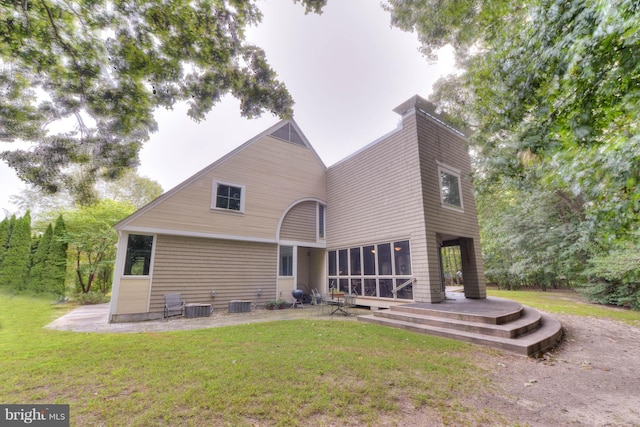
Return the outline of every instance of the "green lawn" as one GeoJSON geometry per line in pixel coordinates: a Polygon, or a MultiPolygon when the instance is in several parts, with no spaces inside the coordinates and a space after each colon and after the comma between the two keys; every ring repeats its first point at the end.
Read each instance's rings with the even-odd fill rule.
{"type": "Polygon", "coordinates": [[[585,299],[578,294],[572,291],[528,291],[488,290],[487,295],[515,300],[525,305],[550,313],[554,313],[596,317],[612,319],[620,321],[636,326],[640,326],[640,312],[631,310],[587,303],[585,299]]]}
{"type": "Polygon", "coordinates": [[[375,426],[383,419],[398,419],[404,405],[433,407],[446,424],[457,425],[461,422],[474,425],[481,419],[498,415],[477,413],[463,405],[461,397],[472,395],[487,382],[486,374],[472,362],[478,352],[489,351],[458,342],[363,323],[314,320],[284,321],[189,331],[158,333],[77,333],[46,330],[43,326],[68,310],[44,300],[0,295],[0,353],[3,359],[0,374],[0,403],[70,403],[72,425],[139,426],[169,425],[218,426],[247,426],[344,425],[350,422],[375,426]]]}
{"type": "MultiPolygon", "coordinates": [[[[502,424],[500,414],[476,411],[469,403],[480,389],[500,387],[491,383],[478,361],[491,350],[458,342],[364,323],[315,320],[284,321],[189,331],[158,333],[77,333],[46,330],[42,326],[71,309],[46,300],[0,294],[0,403],[67,403],[71,405],[71,423],[75,426],[154,426],[158,425],[227,426],[364,425],[379,425],[382,421],[399,420],[408,406],[415,408],[429,407],[434,413],[434,421],[450,425],[502,424]]],[[[491,295],[514,299],[549,312],[612,317],[640,324],[640,313],[584,304],[555,292],[503,292],[491,291],[491,295]]]]}

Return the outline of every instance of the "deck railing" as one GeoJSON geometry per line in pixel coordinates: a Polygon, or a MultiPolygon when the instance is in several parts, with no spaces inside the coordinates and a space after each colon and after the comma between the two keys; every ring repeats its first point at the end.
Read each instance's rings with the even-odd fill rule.
{"type": "Polygon", "coordinates": [[[409,285],[414,283],[416,281],[415,277],[413,277],[409,279],[401,284],[391,291],[394,295],[394,298],[397,298],[397,292],[403,289],[409,285]]]}

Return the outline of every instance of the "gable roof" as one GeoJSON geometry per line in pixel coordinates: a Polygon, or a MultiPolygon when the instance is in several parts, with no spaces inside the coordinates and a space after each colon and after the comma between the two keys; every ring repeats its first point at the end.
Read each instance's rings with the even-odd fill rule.
{"type": "Polygon", "coordinates": [[[296,145],[304,147],[310,150],[322,166],[326,169],[325,165],[297,124],[292,118],[287,120],[282,120],[244,143],[185,180],[135,212],[114,225],[115,230],[123,229],[126,225],[149,211],[184,188],[196,181],[224,162],[252,145],[259,140],[267,136],[283,140],[296,145]]]}

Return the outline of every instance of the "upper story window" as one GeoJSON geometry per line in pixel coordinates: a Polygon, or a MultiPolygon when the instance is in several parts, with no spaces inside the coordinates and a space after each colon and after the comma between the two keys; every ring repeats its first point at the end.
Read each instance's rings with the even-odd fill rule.
{"type": "Polygon", "coordinates": [[[233,211],[244,212],[244,196],[245,190],[243,186],[223,183],[218,182],[214,182],[213,187],[212,208],[219,209],[223,209],[233,211]]]}
{"type": "Polygon", "coordinates": [[[460,174],[460,171],[450,168],[442,166],[438,167],[439,172],[441,196],[442,206],[457,209],[463,209],[463,205],[460,174]]]}

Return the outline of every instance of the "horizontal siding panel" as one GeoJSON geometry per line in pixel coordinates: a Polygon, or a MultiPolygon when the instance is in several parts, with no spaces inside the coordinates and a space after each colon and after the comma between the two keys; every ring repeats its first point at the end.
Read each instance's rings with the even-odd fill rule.
{"type": "Polygon", "coordinates": [[[326,200],[326,172],[324,166],[310,149],[267,136],[258,140],[219,164],[203,175],[129,223],[129,227],[144,227],[256,238],[275,239],[278,224],[286,209],[298,200],[306,198],[326,200]],[[213,180],[245,186],[245,213],[231,212],[211,209],[213,180]]]}
{"type": "Polygon", "coordinates": [[[428,228],[436,232],[444,232],[448,234],[469,237],[479,237],[476,208],[471,177],[471,166],[466,141],[450,130],[424,117],[419,117],[417,127],[420,140],[420,154],[424,194],[424,208],[428,228]],[[436,160],[461,171],[461,180],[462,194],[464,213],[442,207],[439,185],[438,165],[436,160]]]}
{"type": "MultiPolygon", "coordinates": [[[[470,159],[466,140],[442,125],[418,114],[416,124],[419,141],[423,191],[423,208],[425,213],[428,245],[429,269],[429,274],[431,282],[440,281],[440,268],[438,256],[439,234],[473,239],[474,264],[478,267],[466,266],[466,273],[472,277],[477,275],[479,289],[484,289],[484,275],[483,271],[479,232],[471,172],[470,159]],[[460,171],[463,206],[463,212],[449,209],[442,206],[439,183],[438,166],[436,160],[460,171]]],[[[435,292],[434,287],[430,291],[435,292]]]]}
{"type": "Polygon", "coordinates": [[[304,242],[316,242],[317,238],[317,202],[306,201],[298,204],[289,210],[284,219],[281,228],[280,235],[280,239],[285,240],[292,240],[304,242]]]}
{"type": "Polygon", "coordinates": [[[327,175],[327,185],[329,197],[327,211],[327,243],[330,248],[341,247],[375,241],[383,241],[408,236],[417,229],[425,227],[422,212],[419,161],[415,133],[405,127],[399,132],[329,169],[327,175]]]}
{"type": "Polygon", "coordinates": [[[212,239],[160,235],[157,239],[151,293],[150,312],[162,312],[164,304],[164,294],[178,292],[186,303],[205,303],[212,304],[216,310],[227,310],[229,301],[234,300],[248,300],[261,304],[275,298],[276,290],[277,256],[277,245],[273,244],[252,243],[212,239]],[[210,297],[213,290],[217,291],[215,298],[210,297]],[[261,289],[261,296],[256,295],[261,289]]]}

